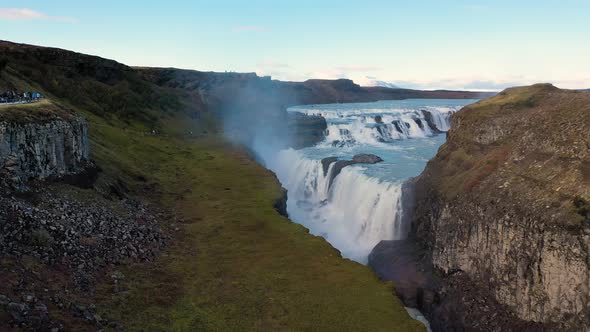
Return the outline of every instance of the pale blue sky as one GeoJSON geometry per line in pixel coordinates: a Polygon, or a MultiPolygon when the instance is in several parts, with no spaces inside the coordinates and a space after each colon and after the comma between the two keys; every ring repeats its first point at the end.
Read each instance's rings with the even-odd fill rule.
{"type": "Polygon", "coordinates": [[[125,64],[139,66],[167,66],[202,70],[255,72],[286,80],[303,80],[309,78],[351,78],[362,84],[370,84],[372,80],[388,81],[406,87],[473,89],[497,89],[509,85],[550,82],[565,88],[590,88],[590,0],[526,0],[514,1],[458,0],[454,1],[432,0],[405,1],[384,0],[345,1],[341,0],[293,0],[95,1],[52,0],[10,1],[0,0],[0,39],[64,48],[114,59],[125,64]]]}

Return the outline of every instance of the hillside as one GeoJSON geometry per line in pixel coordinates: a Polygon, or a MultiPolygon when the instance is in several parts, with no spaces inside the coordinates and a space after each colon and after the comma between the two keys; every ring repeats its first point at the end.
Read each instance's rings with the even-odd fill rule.
{"type": "Polygon", "coordinates": [[[590,188],[590,92],[560,90],[548,83],[533,86],[507,89],[498,95],[466,107],[456,114],[447,141],[416,182],[417,203],[413,224],[415,234],[431,252],[434,266],[442,271],[448,298],[445,310],[456,311],[464,319],[442,324],[448,328],[474,328],[477,321],[479,328],[517,328],[516,320],[540,323],[544,325],[528,324],[530,330],[538,330],[543,326],[548,330],[581,331],[590,325],[590,216],[589,212],[590,188]],[[497,314],[506,309],[515,316],[503,324],[501,319],[489,319],[480,314],[493,307],[495,301],[498,305],[497,314]],[[456,302],[472,298],[472,306],[462,306],[456,302]]]}
{"type": "MultiPolygon", "coordinates": [[[[5,122],[20,130],[18,121],[33,126],[45,126],[44,120],[58,121],[69,116],[83,116],[89,127],[90,157],[98,167],[93,171],[70,178],[32,179],[24,193],[2,191],[1,228],[9,231],[0,240],[0,329],[54,327],[60,330],[95,330],[99,328],[158,331],[319,329],[324,330],[423,330],[422,326],[410,318],[398,300],[391,295],[393,285],[381,283],[367,267],[344,259],[321,238],[310,235],[306,229],[281,216],[273,206],[285,196],[275,176],[252,160],[242,147],[231,144],[220,134],[219,111],[219,105],[236,105],[229,95],[213,101],[209,93],[200,94],[184,87],[175,87],[145,79],[145,72],[109,60],[62,50],[1,42],[0,89],[32,90],[42,92],[51,102],[1,109],[5,122]]],[[[206,74],[219,76],[233,83],[232,75],[206,74]]],[[[36,143],[26,141],[27,149],[33,149],[36,143]]]]}
{"type": "Polygon", "coordinates": [[[444,90],[426,91],[399,88],[375,87],[362,87],[347,79],[328,80],[322,79],[312,79],[302,82],[285,82],[257,76],[253,73],[217,73],[167,68],[137,68],[142,76],[158,85],[206,94],[215,99],[222,98],[228,94],[236,96],[237,91],[244,91],[245,87],[255,92],[266,91],[257,97],[266,100],[275,100],[285,106],[305,104],[340,103],[353,102],[368,102],[382,100],[390,100],[416,98],[452,99],[460,98],[467,99],[483,98],[491,96],[495,93],[460,91],[448,91],[444,90]]]}

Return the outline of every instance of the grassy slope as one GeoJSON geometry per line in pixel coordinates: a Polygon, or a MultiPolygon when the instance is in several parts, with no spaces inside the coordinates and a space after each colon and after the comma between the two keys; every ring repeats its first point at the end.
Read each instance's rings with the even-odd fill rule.
{"type": "Polygon", "coordinates": [[[430,161],[425,173],[434,188],[447,199],[455,199],[460,195],[473,195],[477,193],[492,193],[500,188],[509,188],[520,193],[519,197],[528,201],[522,205],[529,206],[535,205],[560,207],[564,216],[557,218],[563,224],[579,225],[583,220],[574,206],[577,199],[585,202],[590,200],[588,189],[590,179],[588,147],[590,143],[587,135],[590,121],[590,94],[586,92],[559,89],[547,84],[535,85],[508,89],[494,97],[486,99],[466,107],[455,115],[449,137],[434,159],[430,161]]]}
{"type": "Polygon", "coordinates": [[[25,123],[50,121],[59,118],[67,119],[72,117],[72,112],[70,112],[62,106],[56,105],[50,100],[45,99],[38,102],[26,104],[0,104],[0,121],[5,121],[13,123],[25,123]]]}
{"type": "Polygon", "coordinates": [[[129,293],[111,298],[108,284],[103,285],[103,306],[110,309],[103,314],[121,320],[132,330],[258,330],[290,329],[295,330],[389,330],[410,331],[423,329],[418,323],[410,319],[397,299],[391,294],[392,286],[381,284],[367,267],[344,259],[321,238],[312,236],[302,226],[292,223],[277,213],[272,206],[280,194],[280,187],[272,174],[254,162],[241,151],[214,136],[186,139],[140,136],[133,130],[123,131],[107,124],[100,118],[87,114],[93,124],[91,133],[99,163],[132,169],[146,176],[148,181],[157,183],[160,190],[152,196],[177,212],[181,224],[178,239],[153,265],[131,266],[122,270],[129,293]]]}
{"type": "MultiPolygon", "coordinates": [[[[179,228],[165,252],[152,264],[121,267],[128,292],[112,295],[112,281],[108,276],[98,288],[96,301],[103,315],[121,320],[128,330],[286,330],[397,330],[401,331],[424,330],[419,323],[410,319],[398,299],[392,295],[392,285],[382,284],[367,267],[344,259],[323,239],[308,234],[304,228],[280,216],[272,207],[280,192],[280,186],[273,175],[215,133],[217,125],[211,115],[182,91],[158,87],[142,79],[130,68],[111,61],[60,50],[39,48],[0,42],[0,48],[8,59],[8,66],[0,75],[0,85],[43,92],[53,103],[36,105],[37,110],[53,112],[55,107],[84,115],[89,121],[93,157],[104,171],[98,182],[123,179],[134,192],[173,211],[178,215],[171,228],[179,228]],[[147,134],[157,129],[158,136],[147,134]]],[[[9,113],[21,114],[22,108],[9,113]]]]}

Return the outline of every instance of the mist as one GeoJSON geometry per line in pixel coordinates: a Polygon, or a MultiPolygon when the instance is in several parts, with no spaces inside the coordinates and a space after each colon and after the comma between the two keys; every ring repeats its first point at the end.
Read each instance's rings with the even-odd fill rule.
{"type": "Polygon", "coordinates": [[[323,139],[326,122],[322,117],[308,116],[298,113],[287,112],[287,108],[301,103],[297,93],[288,83],[273,81],[268,78],[261,78],[247,74],[234,74],[238,79],[227,80],[210,91],[212,100],[217,109],[223,123],[223,130],[225,137],[234,143],[246,147],[261,164],[265,165],[267,161],[276,157],[279,151],[288,148],[299,148],[313,145],[323,139]]]}

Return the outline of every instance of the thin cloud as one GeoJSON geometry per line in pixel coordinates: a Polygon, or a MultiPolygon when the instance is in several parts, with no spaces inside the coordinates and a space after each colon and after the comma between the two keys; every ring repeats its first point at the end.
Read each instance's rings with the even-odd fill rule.
{"type": "Polygon", "coordinates": [[[533,84],[536,81],[529,81],[523,78],[523,79],[497,81],[482,79],[454,78],[447,78],[449,79],[444,79],[429,81],[391,81],[395,84],[406,88],[421,89],[449,89],[481,91],[499,91],[509,87],[523,85],[533,84]]]}
{"type": "Polygon", "coordinates": [[[234,32],[265,32],[271,30],[267,27],[263,26],[238,26],[233,29],[234,32]]]}
{"type": "Polygon", "coordinates": [[[358,65],[347,65],[343,66],[339,66],[334,68],[336,70],[342,72],[349,72],[347,73],[354,72],[373,72],[381,70],[381,68],[379,67],[374,66],[358,65]]]}
{"type": "Polygon", "coordinates": [[[260,67],[273,68],[289,68],[290,66],[289,64],[285,63],[278,62],[273,60],[266,59],[260,63],[259,66],[260,67]]]}
{"type": "Polygon", "coordinates": [[[62,16],[53,16],[37,11],[25,8],[0,8],[0,20],[11,21],[20,21],[41,20],[45,20],[65,22],[77,22],[78,20],[74,18],[62,16]]]}

